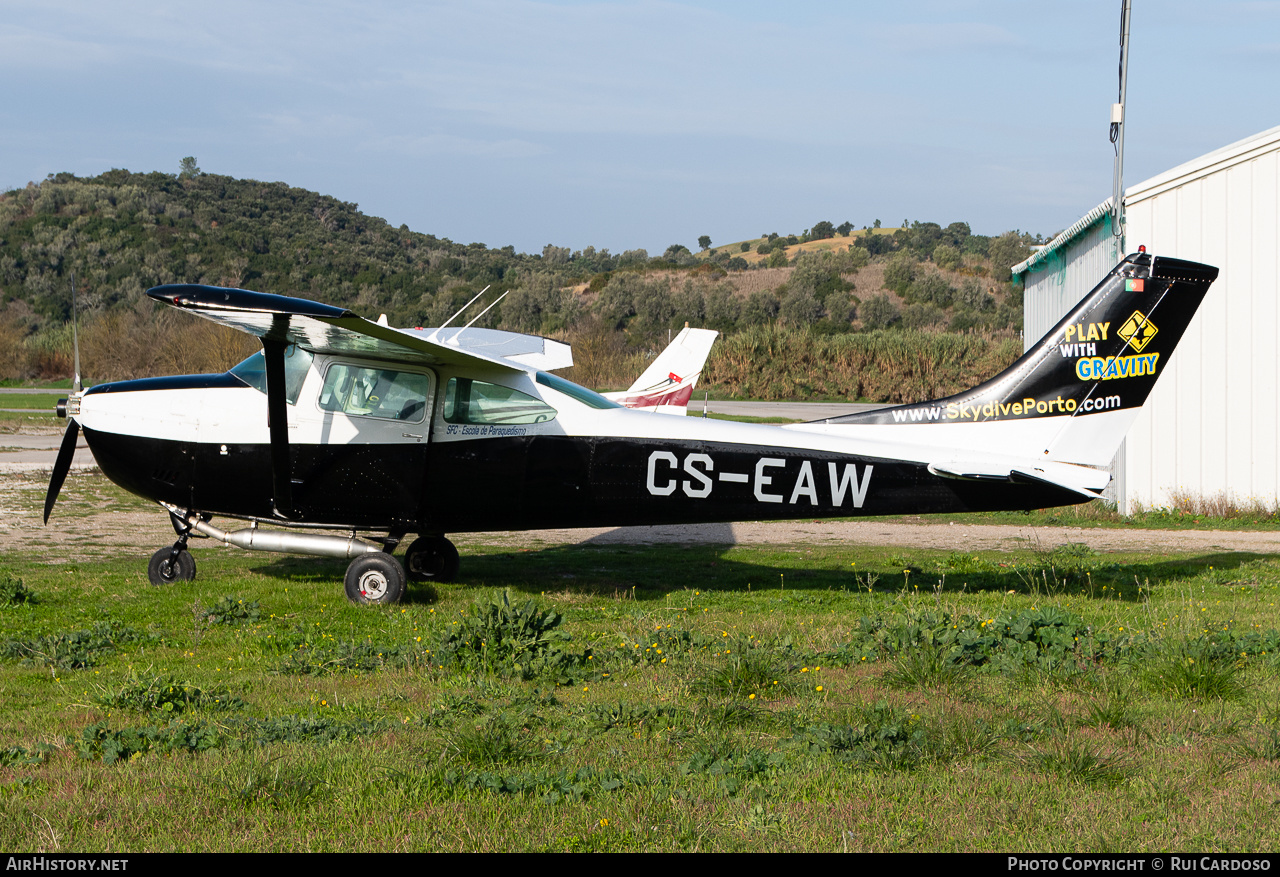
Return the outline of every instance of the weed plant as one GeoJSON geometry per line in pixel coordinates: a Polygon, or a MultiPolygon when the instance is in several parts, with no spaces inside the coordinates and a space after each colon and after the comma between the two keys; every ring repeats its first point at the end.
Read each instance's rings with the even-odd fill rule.
{"type": "Polygon", "coordinates": [[[149,638],[121,621],[97,622],[90,628],[64,633],[56,633],[6,641],[0,649],[3,656],[20,660],[25,664],[68,670],[84,669],[92,666],[104,655],[115,651],[120,647],[149,638]]]}
{"type": "Polygon", "coordinates": [[[499,713],[474,724],[466,723],[455,732],[450,739],[452,749],[461,760],[474,765],[516,764],[535,758],[539,750],[534,742],[531,730],[521,718],[504,713],[499,713]]]}
{"type": "Polygon", "coordinates": [[[218,712],[244,709],[247,703],[241,698],[233,695],[222,685],[207,691],[187,681],[181,681],[170,675],[144,678],[133,678],[111,691],[104,692],[94,699],[97,703],[110,709],[122,709],[143,712],[155,710],[176,714],[194,710],[218,712]]]}
{"type": "Polygon", "coordinates": [[[0,577],[0,608],[18,606],[31,606],[38,602],[37,597],[34,592],[27,588],[22,579],[7,574],[0,577]]]}
{"type": "Polygon", "coordinates": [[[791,694],[798,684],[795,678],[799,662],[787,647],[744,637],[724,646],[720,664],[698,680],[696,687],[705,692],[737,698],[778,697],[791,694]]]}
{"type": "Polygon", "coordinates": [[[259,621],[261,617],[261,607],[259,601],[253,600],[248,601],[231,596],[226,596],[207,611],[206,616],[211,623],[232,625],[259,621]]]}
{"type": "Polygon", "coordinates": [[[1243,664],[1239,657],[1216,647],[1213,642],[1201,638],[1163,643],[1153,651],[1146,669],[1145,681],[1152,690],[1172,698],[1224,700],[1232,700],[1241,697],[1246,689],[1242,671],[1243,664]]]}
{"type": "Polygon", "coordinates": [[[1076,738],[1065,738],[1045,749],[1035,752],[1031,760],[1043,769],[1070,781],[1085,784],[1093,784],[1114,787],[1124,782],[1132,769],[1126,760],[1106,751],[1101,747],[1076,738]]]}

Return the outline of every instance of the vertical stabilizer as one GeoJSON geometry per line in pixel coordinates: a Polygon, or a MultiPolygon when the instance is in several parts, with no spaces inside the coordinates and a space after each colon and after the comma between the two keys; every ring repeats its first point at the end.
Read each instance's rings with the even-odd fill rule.
{"type": "Polygon", "coordinates": [[[1037,344],[999,375],[967,391],[941,399],[830,419],[827,423],[920,426],[910,441],[990,453],[1031,454],[1043,459],[1097,466],[1108,464],[1173,352],[1219,270],[1207,265],[1140,253],[1128,256],[1037,344]],[[1038,446],[1028,450],[1028,439],[1038,446]]]}

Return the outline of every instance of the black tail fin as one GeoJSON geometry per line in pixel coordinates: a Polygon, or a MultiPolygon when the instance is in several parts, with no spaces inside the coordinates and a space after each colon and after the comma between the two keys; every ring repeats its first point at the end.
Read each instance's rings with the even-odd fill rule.
{"type": "MultiPolygon", "coordinates": [[[[978,424],[1059,418],[1060,429],[1036,430],[1043,447],[1032,452],[1052,460],[1098,464],[1110,460],[1138,410],[1145,401],[1218,272],[1216,267],[1140,253],[1126,257],[1053,329],[1003,373],[970,390],[943,399],[835,418],[830,423],[857,424],[978,424]]],[[[998,435],[990,430],[976,430],[970,446],[968,434],[949,433],[946,439],[983,450],[1002,450],[987,443],[998,435]]],[[[1016,435],[1003,428],[997,434],[1002,437],[1016,435]]]]}

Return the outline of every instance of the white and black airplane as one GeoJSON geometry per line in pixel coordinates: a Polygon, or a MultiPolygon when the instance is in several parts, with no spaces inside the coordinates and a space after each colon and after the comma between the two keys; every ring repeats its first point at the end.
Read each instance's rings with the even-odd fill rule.
{"type": "Polygon", "coordinates": [[[478,531],[1041,508],[1082,502],[1098,496],[1111,479],[1106,468],[1219,270],[1213,267],[1140,253],[1127,257],[1045,337],[1000,375],[948,398],[783,427],[657,415],[627,408],[551,373],[572,363],[568,346],[546,339],[491,330],[401,330],[365,320],[345,309],[283,296],[195,285],[168,285],[149,290],[151,298],[259,336],[264,349],[224,374],[166,377],[100,384],[67,400],[68,426],[45,501],[46,521],[65,478],[81,428],[105,476],[166,509],[180,538],[152,556],[148,575],[156,584],[193,578],[195,566],[186,541],[199,534],[245,548],[351,558],[345,592],[354,602],[391,603],[401,599],[407,578],[449,581],[458,570],[458,554],[445,534],[478,531]],[[210,522],[216,516],[249,522],[229,533],[210,522]],[[391,553],[410,534],[417,534],[400,563],[391,553]]]}

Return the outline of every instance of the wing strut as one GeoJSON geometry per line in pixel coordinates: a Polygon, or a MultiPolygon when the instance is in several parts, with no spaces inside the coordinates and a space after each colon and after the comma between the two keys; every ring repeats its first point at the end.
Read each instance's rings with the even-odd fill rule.
{"type": "MultiPolygon", "coordinates": [[[[268,423],[270,436],[274,507],[277,514],[286,518],[294,516],[292,497],[292,472],[288,434],[286,389],[284,356],[288,346],[287,342],[264,336],[262,340],[266,364],[268,408],[268,423]]],[[[288,322],[287,316],[281,321],[277,319],[272,322],[288,322]]]]}

